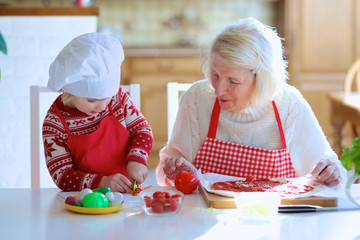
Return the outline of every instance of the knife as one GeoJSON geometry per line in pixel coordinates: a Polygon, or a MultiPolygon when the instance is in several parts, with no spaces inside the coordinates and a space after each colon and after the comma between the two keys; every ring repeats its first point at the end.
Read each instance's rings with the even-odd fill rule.
{"type": "Polygon", "coordinates": [[[281,213],[295,213],[312,212],[316,212],[335,211],[353,211],[358,210],[359,212],[360,208],[358,207],[348,208],[328,207],[324,207],[313,205],[280,205],[278,208],[278,212],[281,213]]]}
{"type": "Polygon", "coordinates": [[[137,187],[137,182],[138,181],[134,180],[133,191],[134,193],[137,187]]]}

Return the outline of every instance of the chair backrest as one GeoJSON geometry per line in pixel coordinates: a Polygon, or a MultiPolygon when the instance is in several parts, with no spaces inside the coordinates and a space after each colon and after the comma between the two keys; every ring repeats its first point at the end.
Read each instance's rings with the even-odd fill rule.
{"type": "MultiPolygon", "coordinates": [[[[30,128],[31,142],[31,188],[46,188],[57,187],[53,181],[48,171],[45,158],[42,137],[42,127],[43,121],[49,108],[53,102],[59,94],[58,92],[54,92],[49,89],[45,87],[39,86],[30,86],[30,122],[31,130],[30,128]]],[[[133,102],[136,107],[140,110],[140,84],[131,84],[129,85],[123,85],[121,86],[129,95],[133,102]]]]}
{"type": "Polygon", "coordinates": [[[167,83],[167,114],[168,134],[168,140],[170,139],[177,114],[179,107],[179,102],[180,94],[178,94],[185,91],[188,89],[192,86],[192,83],[184,83],[171,82],[167,83]]]}
{"type": "Polygon", "coordinates": [[[344,86],[344,91],[347,92],[351,92],[352,90],[353,84],[355,80],[356,86],[357,93],[358,92],[360,92],[360,60],[359,58],[356,62],[351,65],[346,75],[344,86]]]}

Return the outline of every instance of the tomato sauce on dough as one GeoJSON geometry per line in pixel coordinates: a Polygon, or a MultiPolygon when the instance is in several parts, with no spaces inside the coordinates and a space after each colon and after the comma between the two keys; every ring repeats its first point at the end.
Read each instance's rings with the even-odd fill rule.
{"type": "Polygon", "coordinates": [[[292,181],[284,180],[276,181],[278,180],[264,179],[256,179],[251,176],[250,180],[240,180],[232,181],[216,182],[211,185],[209,189],[215,190],[219,190],[237,192],[278,192],[281,197],[298,196],[299,195],[308,193],[314,190],[315,187],[304,184],[297,184],[292,181]]]}
{"type": "Polygon", "coordinates": [[[286,182],[275,181],[268,179],[258,179],[260,180],[251,181],[239,180],[233,181],[217,182],[211,185],[210,188],[214,190],[223,190],[235,192],[263,192],[274,187],[279,185],[286,184],[286,182]]]}

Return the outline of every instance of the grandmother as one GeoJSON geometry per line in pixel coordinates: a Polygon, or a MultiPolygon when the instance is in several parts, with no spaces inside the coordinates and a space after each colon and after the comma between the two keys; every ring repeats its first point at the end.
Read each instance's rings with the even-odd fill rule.
{"type": "Polygon", "coordinates": [[[294,87],[286,83],[288,77],[286,69],[287,64],[283,56],[282,40],[273,29],[252,18],[246,18],[229,25],[212,41],[204,61],[204,72],[206,79],[195,82],[191,88],[181,96],[179,110],[171,137],[167,144],[160,152],[160,162],[156,170],[157,178],[159,185],[173,185],[173,181],[177,173],[183,170],[194,172],[199,168],[203,173],[210,172],[241,177],[254,176],[258,178],[292,178],[310,174],[328,186],[334,186],[340,184],[346,177],[346,172],[328,142],[311,108],[300,92],[294,87]]]}

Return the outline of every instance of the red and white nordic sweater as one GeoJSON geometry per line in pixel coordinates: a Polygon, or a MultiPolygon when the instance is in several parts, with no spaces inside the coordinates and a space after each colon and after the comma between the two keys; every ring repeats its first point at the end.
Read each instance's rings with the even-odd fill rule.
{"type": "MultiPolygon", "coordinates": [[[[95,174],[78,171],[74,167],[70,152],[67,146],[68,135],[64,127],[53,106],[55,104],[59,109],[69,127],[71,134],[79,135],[91,133],[99,128],[101,119],[109,115],[109,108],[95,115],[89,116],[75,109],[64,105],[61,100],[62,96],[61,94],[54,102],[48,111],[43,124],[43,140],[47,166],[51,176],[56,185],[61,189],[65,191],[79,191],[85,188],[95,189],[103,176],[102,174],[95,174]]],[[[143,116],[134,105],[126,92],[121,87],[118,94],[113,97],[110,102],[114,115],[118,120],[130,133],[129,153],[126,160],[135,160],[145,165],[152,149],[153,139],[151,127],[143,116]]]]}

